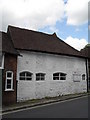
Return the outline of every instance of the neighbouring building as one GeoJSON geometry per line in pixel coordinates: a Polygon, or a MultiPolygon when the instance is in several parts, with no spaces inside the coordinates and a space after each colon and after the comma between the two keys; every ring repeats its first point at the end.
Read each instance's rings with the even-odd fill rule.
{"type": "Polygon", "coordinates": [[[82,50],[81,48],[81,52],[83,55],[88,57],[88,85],[90,90],[90,44],[87,44],[82,50]]]}
{"type": "Polygon", "coordinates": [[[31,99],[35,99],[39,98],[50,97],[61,96],[61,95],[77,93],[87,92],[87,66],[86,61],[87,63],[87,58],[78,51],[69,45],[67,44],[59,38],[58,38],[56,34],[47,34],[30,30],[18,28],[19,27],[8,26],[8,28],[7,33],[2,32],[2,56],[3,69],[2,67],[3,75],[3,79],[2,77],[3,85],[3,102],[6,103],[12,103],[31,99]]]}
{"type": "Polygon", "coordinates": [[[1,75],[2,73],[1,77],[2,75],[2,100],[3,104],[7,104],[16,103],[16,97],[17,99],[16,95],[17,97],[16,89],[17,85],[16,87],[16,83],[17,67],[17,55],[19,55],[15,48],[14,48],[11,38],[10,40],[10,36],[6,33],[2,32],[0,32],[0,39],[2,39],[2,42],[0,44],[2,44],[2,48],[0,48],[0,72],[2,72],[1,75]]]}

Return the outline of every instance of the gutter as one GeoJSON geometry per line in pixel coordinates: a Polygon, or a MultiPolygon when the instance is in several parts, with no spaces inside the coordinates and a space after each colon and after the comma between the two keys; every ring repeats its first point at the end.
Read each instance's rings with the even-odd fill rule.
{"type": "MultiPolygon", "coordinates": [[[[17,50],[28,51],[40,53],[44,53],[48,54],[59,55],[72,57],[76,57],[81,58],[88,59],[88,57],[84,55],[79,55],[69,54],[56,52],[52,52],[40,50],[25,49],[15,48],[17,50]]],[[[20,56],[22,56],[21,54],[20,56]]]]}

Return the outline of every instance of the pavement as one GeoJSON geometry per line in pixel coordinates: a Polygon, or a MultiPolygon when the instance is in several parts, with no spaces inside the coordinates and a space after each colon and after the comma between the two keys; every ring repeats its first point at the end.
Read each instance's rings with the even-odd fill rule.
{"type": "Polygon", "coordinates": [[[55,97],[47,97],[42,99],[38,99],[30,100],[22,102],[17,102],[17,103],[12,105],[4,106],[3,107],[1,112],[3,113],[12,111],[17,110],[23,109],[27,108],[41,105],[45,104],[49,104],[52,103],[66,100],[71,99],[72,99],[76,98],[90,95],[90,91],[89,93],[84,93],[74,94],[66,95],[55,97]]]}

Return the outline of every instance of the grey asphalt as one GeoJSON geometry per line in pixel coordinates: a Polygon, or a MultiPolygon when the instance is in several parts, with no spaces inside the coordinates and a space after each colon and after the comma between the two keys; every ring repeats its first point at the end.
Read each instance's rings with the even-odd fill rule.
{"type": "Polygon", "coordinates": [[[58,102],[46,105],[39,106],[22,110],[15,112],[8,113],[3,115],[2,117],[5,118],[88,118],[88,95],[87,97],[77,98],[78,99],[69,100],[61,102],[58,102]]]}

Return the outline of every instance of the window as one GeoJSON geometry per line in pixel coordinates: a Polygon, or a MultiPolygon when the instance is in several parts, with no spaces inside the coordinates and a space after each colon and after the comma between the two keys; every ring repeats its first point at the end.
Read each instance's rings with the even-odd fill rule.
{"type": "Polygon", "coordinates": [[[6,92],[8,90],[13,90],[13,72],[11,71],[7,71],[6,74],[6,81],[5,88],[6,92]]]}
{"type": "Polygon", "coordinates": [[[85,80],[85,74],[82,75],[82,80],[85,80]]]}
{"type": "Polygon", "coordinates": [[[4,54],[3,56],[0,52],[0,69],[3,69],[4,67],[4,54]]]}
{"type": "Polygon", "coordinates": [[[37,73],[36,75],[36,79],[37,81],[41,80],[45,80],[45,74],[43,73],[37,73]]]}
{"type": "Polygon", "coordinates": [[[32,80],[32,73],[31,73],[27,71],[23,71],[25,72],[21,72],[19,78],[21,80],[32,80]]]}
{"type": "Polygon", "coordinates": [[[66,73],[54,73],[53,76],[53,80],[66,80],[66,73]]]}

